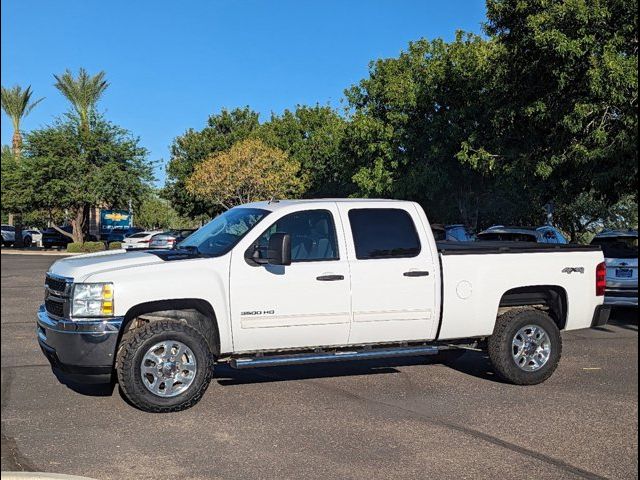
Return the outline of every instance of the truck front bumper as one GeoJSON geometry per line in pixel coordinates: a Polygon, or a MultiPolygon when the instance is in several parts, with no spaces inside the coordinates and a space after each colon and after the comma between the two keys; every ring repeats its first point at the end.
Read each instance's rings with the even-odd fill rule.
{"type": "Polygon", "coordinates": [[[39,345],[53,368],[64,373],[87,376],[106,376],[112,373],[119,333],[124,319],[120,317],[113,317],[106,319],[76,320],[74,321],[55,318],[49,315],[43,306],[39,308],[36,329],[39,345]]]}

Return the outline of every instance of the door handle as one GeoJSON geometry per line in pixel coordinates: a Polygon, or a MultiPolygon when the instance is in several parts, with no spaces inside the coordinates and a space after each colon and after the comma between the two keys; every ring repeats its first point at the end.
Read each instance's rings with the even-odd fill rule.
{"type": "Polygon", "coordinates": [[[315,278],[319,281],[335,281],[344,280],[344,276],[342,275],[336,275],[330,274],[328,275],[322,275],[315,278]]]}
{"type": "Polygon", "coordinates": [[[429,271],[418,271],[412,270],[414,271],[408,271],[403,273],[404,276],[409,277],[416,277],[429,276],[429,271]]]}

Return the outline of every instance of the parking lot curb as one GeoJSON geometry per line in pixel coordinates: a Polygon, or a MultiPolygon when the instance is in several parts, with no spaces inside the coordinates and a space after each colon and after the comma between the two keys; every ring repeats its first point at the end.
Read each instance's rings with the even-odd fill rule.
{"type": "Polygon", "coordinates": [[[8,250],[2,249],[1,254],[4,255],[39,255],[52,256],[50,255],[57,256],[69,256],[78,255],[82,253],[71,253],[64,251],[65,252],[57,251],[32,251],[8,250]]]}
{"type": "Polygon", "coordinates": [[[88,477],[84,477],[71,475],[61,474],[48,473],[36,472],[7,472],[3,471],[0,476],[1,480],[24,480],[28,479],[39,480],[93,480],[88,477]]]}

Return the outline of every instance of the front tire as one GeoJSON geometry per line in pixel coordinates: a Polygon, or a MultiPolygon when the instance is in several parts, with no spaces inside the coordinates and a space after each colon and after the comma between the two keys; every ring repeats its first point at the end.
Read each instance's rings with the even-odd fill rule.
{"type": "Polygon", "coordinates": [[[124,334],[117,353],[116,364],[118,381],[123,394],[135,407],[148,412],[160,413],[181,411],[191,407],[199,401],[205,392],[212,378],[214,359],[206,340],[200,332],[184,322],[176,320],[161,320],[130,331],[124,334]]]}
{"type": "Polygon", "coordinates": [[[23,245],[25,248],[29,248],[30,247],[32,243],[32,239],[31,236],[26,236],[23,240],[23,245]]]}
{"type": "Polygon", "coordinates": [[[533,309],[514,309],[498,317],[493,334],[488,341],[488,349],[489,357],[496,372],[503,379],[518,385],[532,385],[542,383],[550,377],[557,367],[561,357],[562,349],[562,339],[556,323],[544,311],[533,309]]]}

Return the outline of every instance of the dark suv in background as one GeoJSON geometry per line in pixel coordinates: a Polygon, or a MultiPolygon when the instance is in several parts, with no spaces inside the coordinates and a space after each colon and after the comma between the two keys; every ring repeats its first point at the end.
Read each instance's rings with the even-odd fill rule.
{"type": "MultiPolygon", "coordinates": [[[[68,244],[73,242],[72,238],[66,235],[64,235],[60,232],[52,227],[42,230],[42,244],[45,249],[58,248],[66,248],[68,244]]],[[[71,234],[74,228],[70,225],[58,226],[62,230],[71,234]]],[[[86,241],[97,241],[96,235],[87,235],[85,238],[86,241]]]]}

